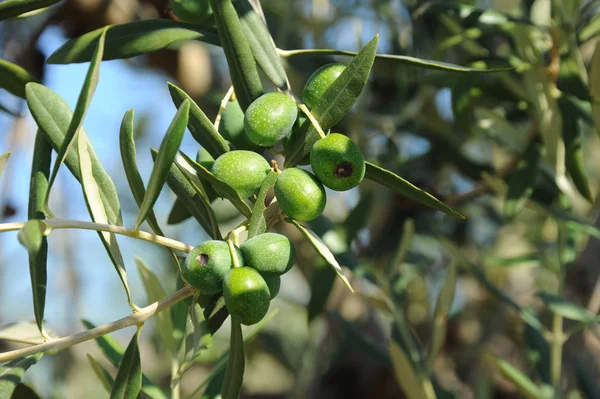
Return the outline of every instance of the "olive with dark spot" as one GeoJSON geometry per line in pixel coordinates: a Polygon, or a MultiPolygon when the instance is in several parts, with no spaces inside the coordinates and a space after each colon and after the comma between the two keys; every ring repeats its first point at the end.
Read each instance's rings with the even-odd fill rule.
{"type": "Polygon", "coordinates": [[[356,143],[344,135],[336,133],[332,133],[324,138],[316,142],[313,147],[310,154],[310,159],[312,170],[320,181],[327,187],[336,191],[346,191],[358,185],[363,180],[365,173],[365,163],[363,155],[360,149],[356,143]]]}
{"type": "MultiPolygon", "coordinates": [[[[222,283],[225,276],[234,265],[227,242],[215,240],[210,240],[200,244],[189,253],[182,265],[182,276],[188,283],[199,290],[201,294],[212,295],[221,291],[222,287],[222,283]]],[[[237,247],[235,255],[239,263],[243,263],[243,258],[241,253],[237,247]]]]}

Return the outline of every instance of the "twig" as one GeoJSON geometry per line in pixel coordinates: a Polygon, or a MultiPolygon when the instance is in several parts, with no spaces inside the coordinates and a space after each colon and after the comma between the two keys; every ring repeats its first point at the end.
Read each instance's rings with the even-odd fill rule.
{"type": "Polygon", "coordinates": [[[56,352],[72,346],[118,330],[128,327],[141,324],[157,313],[176,304],[194,293],[193,287],[187,285],[172,295],[139,310],[139,311],[128,316],[104,325],[70,336],[54,339],[44,343],[26,348],[11,351],[0,354],[0,363],[11,361],[20,358],[41,352],[46,352],[51,351],[56,352]]]}
{"type": "Polygon", "coordinates": [[[222,117],[222,115],[227,105],[231,99],[234,93],[234,89],[232,85],[226,93],[221,102],[220,105],[218,112],[215,118],[214,125],[216,131],[217,129],[218,132],[219,127],[222,117]]]}

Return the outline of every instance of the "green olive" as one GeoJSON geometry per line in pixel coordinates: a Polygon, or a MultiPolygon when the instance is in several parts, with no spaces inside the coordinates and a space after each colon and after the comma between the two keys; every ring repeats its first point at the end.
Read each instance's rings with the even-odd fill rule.
{"type": "Polygon", "coordinates": [[[219,133],[238,150],[244,150],[257,151],[261,147],[251,142],[244,129],[244,113],[236,100],[228,103],[222,115],[221,122],[219,126],[219,133]]]}
{"type": "Polygon", "coordinates": [[[260,321],[267,313],[269,306],[271,297],[268,286],[264,279],[256,270],[249,267],[237,267],[230,270],[225,277],[223,281],[223,294],[227,308],[231,315],[237,316],[242,324],[247,325],[251,325],[260,321]]]}
{"type": "Polygon", "coordinates": [[[170,0],[171,9],[176,16],[183,21],[191,23],[202,24],[206,22],[212,15],[212,10],[208,0],[170,0]]]}
{"type": "Polygon", "coordinates": [[[263,273],[261,275],[265,281],[269,289],[270,294],[270,298],[273,299],[276,297],[280,290],[281,283],[281,279],[279,275],[263,273]]]}
{"type": "Polygon", "coordinates": [[[326,195],[324,187],[313,174],[302,169],[296,168],[288,168],[280,173],[274,187],[276,197],[281,209],[288,217],[301,221],[309,221],[314,219],[322,213],[326,204],[326,195]]]}
{"type": "Polygon", "coordinates": [[[290,240],[284,235],[273,233],[265,233],[254,237],[244,242],[240,248],[244,257],[246,265],[255,269],[261,273],[269,273],[281,275],[290,270],[294,263],[295,259],[295,252],[294,247],[290,240]]]}
{"type": "Polygon", "coordinates": [[[228,152],[218,157],[212,167],[212,172],[217,178],[231,186],[239,194],[241,198],[248,198],[255,194],[259,189],[264,179],[270,170],[269,164],[261,155],[254,152],[242,150],[237,150],[228,152]]]}
{"type": "Polygon", "coordinates": [[[363,180],[365,173],[365,161],[362,152],[356,143],[344,135],[336,133],[332,133],[324,138],[316,142],[313,147],[310,154],[310,161],[312,169],[319,180],[327,187],[333,190],[340,191],[346,191],[356,186],[363,180]]]}
{"type": "MultiPolygon", "coordinates": [[[[211,295],[220,292],[222,288],[222,283],[225,276],[233,266],[232,257],[227,243],[223,241],[211,240],[202,243],[193,249],[187,256],[182,266],[182,274],[184,279],[191,285],[199,290],[202,294],[211,295]]],[[[243,258],[238,248],[236,255],[238,258],[238,262],[243,262],[243,258]]]]}
{"type": "Polygon", "coordinates": [[[262,95],[250,104],[246,111],[244,119],[244,127],[247,135],[252,142],[263,147],[272,146],[288,136],[297,117],[297,107],[295,101],[287,95],[276,92],[271,92],[262,95]]]}
{"type": "Polygon", "coordinates": [[[346,66],[342,64],[328,64],[316,70],[309,78],[302,92],[302,101],[309,109],[313,109],[322,97],[325,92],[346,68],[346,66]]]}

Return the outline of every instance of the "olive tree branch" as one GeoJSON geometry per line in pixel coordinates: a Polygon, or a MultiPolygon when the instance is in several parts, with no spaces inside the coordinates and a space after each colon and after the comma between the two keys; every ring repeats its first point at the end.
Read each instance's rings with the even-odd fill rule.
{"type": "Polygon", "coordinates": [[[298,107],[308,118],[315,129],[320,136],[321,138],[325,138],[326,136],[321,127],[319,123],[308,109],[305,104],[299,104],[298,107]]]}
{"type": "MultiPolygon", "coordinates": [[[[67,219],[54,218],[43,221],[49,231],[45,232],[47,236],[53,229],[79,229],[86,230],[103,231],[126,236],[155,243],[167,247],[179,250],[186,253],[190,252],[193,248],[192,246],[173,239],[149,233],[120,226],[67,219]]],[[[0,232],[13,231],[18,231],[26,224],[23,222],[0,224],[0,232]]]]}
{"type": "Polygon", "coordinates": [[[194,293],[194,287],[187,285],[175,293],[157,302],[151,304],[130,315],[107,324],[66,337],[52,339],[44,343],[21,349],[0,353],[0,363],[2,363],[41,352],[46,352],[51,351],[56,352],[72,346],[127,327],[143,324],[147,320],[154,315],[168,308],[190,296],[194,293]]]}

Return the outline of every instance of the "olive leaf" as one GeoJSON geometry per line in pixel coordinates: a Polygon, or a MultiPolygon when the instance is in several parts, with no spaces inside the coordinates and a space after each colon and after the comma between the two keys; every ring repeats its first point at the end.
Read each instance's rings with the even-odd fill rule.
{"type": "Polygon", "coordinates": [[[533,192],[533,188],[537,174],[539,161],[541,156],[542,148],[540,144],[537,140],[532,140],[527,147],[522,157],[519,161],[515,170],[508,181],[508,189],[504,212],[507,218],[515,218],[521,211],[533,192]]]}
{"type": "Polygon", "coordinates": [[[100,363],[93,355],[87,353],[86,356],[89,364],[97,377],[107,392],[110,393],[115,380],[113,378],[110,374],[100,363]]]}
{"type": "MultiPolygon", "coordinates": [[[[37,82],[37,79],[26,70],[19,66],[5,60],[0,59],[0,89],[4,89],[18,97],[25,98],[25,88],[28,82],[37,82]]],[[[4,3],[0,3],[0,8],[4,3]]],[[[1,15],[1,8],[0,13],[1,15]]]]}
{"type": "Polygon", "coordinates": [[[156,201],[167,178],[170,168],[173,163],[179,149],[188,122],[189,108],[189,102],[185,100],[179,108],[166,133],[163,139],[155,160],[149,181],[147,190],[140,208],[135,224],[135,228],[137,231],[156,201]]]}
{"type": "MultiPolygon", "coordinates": [[[[84,131],[79,132],[80,139],[77,140],[78,148],[81,183],[85,201],[92,219],[94,222],[107,224],[109,220],[100,195],[100,189],[98,184],[94,177],[92,170],[92,163],[87,144],[87,137],[84,131]]],[[[97,232],[120,278],[125,289],[130,306],[134,307],[127,278],[123,259],[115,234],[107,232],[97,232]]]]}
{"type": "MultiPolygon", "coordinates": [[[[212,28],[204,27],[200,28],[192,24],[163,19],[151,19],[110,26],[106,32],[105,47],[103,60],[121,59],[128,58],[160,50],[182,40],[198,40],[215,45],[219,45],[219,40],[216,31],[212,28]]],[[[105,28],[100,28],[73,39],[69,40],[54,52],[46,61],[50,64],[64,64],[86,62],[90,61],[97,41],[105,28]]]]}
{"type": "Polygon", "coordinates": [[[84,83],[80,92],[72,118],[66,131],[49,179],[48,187],[45,202],[45,207],[47,205],[51,189],[58,173],[60,167],[64,161],[81,128],[81,127],[99,80],[99,71],[104,49],[104,45],[106,34],[106,28],[101,33],[96,47],[94,51],[90,65],[88,69],[84,83]]]}
{"type": "Polygon", "coordinates": [[[230,73],[232,84],[241,107],[245,111],[248,106],[257,98],[263,94],[263,89],[258,72],[256,63],[253,56],[248,39],[235,9],[231,0],[210,0],[211,7],[214,15],[219,37],[226,57],[230,73]]]}
{"type": "Polygon", "coordinates": [[[0,398],[11,398],[14,391],[28,369],[39,361],[43,355],[43,353],[39,353],[26,357],[14,360],[1,366],[0,367],[0,398]]]}
{"type": "Polygon", "coordinates": [[[189,158],[186,154],[180,153],[181,157],[176,157],[176,164],[189,170],[190,167],[198,174],[199,178],[206,181],[219,195],[228,200],[246,217],[250,219],[252,211],[248,204],[241,198],[235,190],[227,184],[216,177],[207,169],[202,165],[189,158]]]}
{"type": "MultiPolygon", "coordinates": [[[[122,362],[124,351],[124,349],[108,334],[94,338],[104,356],[108,359],[113,366],[118,367],[122,362]]],[[[146,376],[142,374],[142,392],[149,397],[153,399],[167,399],[167,395],[156,385],[151,382],[146,376]]],[[[96,327],[94,324],[86,320],[81,320],[84,327],[88,329],[92,329],[96,327]]]]}
{"type": "Polygon", "coordinates": [[[61,0],[6,0],[0,3],[0,21],[6,19],[12,18],[28,12],[44,8],[59,2],[61,0]]]}
{"type": "Polygon", "coordinates": [[[265,208],[266,210],[265,202],[268,191],[273,187],[277,179],[278,174],[271,170],[264,179],[257,196],[256,201],[252,210],[252,214],[250,218],[248,229],[248,239],[252,238],[265,232],[267,228],[264,214],[265,208]]]}
{"type": "MultiPolygon", "coordinates": [[[[151,303],[157,302],[163,299],[166,295],[159,279],[137,255],[135,261],[136,265],[147,295],[148,302],[151,303]]],[[[174,329],[172,321],[170,308],[155,314],[156,322],[156,327],[163,343],[167,349],[175,353],[176,349],[173,335],[174,329]]]]}
{"type": "Polygon", "coordinates": [[[335,271],[338,276],[353,293],[354,291],[346,277],[344,275],[341,267],[335,258],[331,251],[318,235],[311,230],[303,226],[293,219],[286,219],[289,223],[293,224],[308,241],[309,243],[316,251],[335,271]]]}
{"type": "Polygon", "coordinates": [[[188,101],[190,105],[188,127],[193,138],[216,159],[218,157],[229,150],[229,145],[216,129],[212,123],[192,98],[183,91],[183,90],[171,83],[167,83],[173,103],[179,108],[184,101],[188,101]]]}
{"type": "MultiPolygon", "coordinates": [[[[34,119],[46,139],[51,145],[55,151],[59,151],[62,146],[65,134],[72,119],[72,111],[64,100],[52,90],[36,83],[29,83],[26,88],[27,103],[34,119]]],[[[75,141],[83,140],[87,146],[92,165],[92,174],[99,187],[102,200],[109,221],[114,224],[121,224],[121,213],[119,200],[115,186],[110,175],[106,172],[87,137],[76,136],[75,141]]],[[[64,162],[74,177],[81,182],[79,159],[77,148],[71,148],[67,153],[64,162]]],[[[84,132],[83,127],[79,132],[84,132]]]]}
{"type": "Polygon", "coordinates": [[[310,290],[311,294],[307,308],[307,316],[309,323],[318,317],[323,311],[335,282],[337,274],[334,269],[330,267],[324,262],[320,262],[316,264],[310,279],[310,290]]]}
{"type": "MultiPolygon", "coordinates": [[[[137,158],[134,137],[134,110],[130,109],[126,113],[121,123],[119,139],[121,158],[128,183],[136,203],[140,206],[143,202],[146,194],[146,190],[137,165],[137,158]]],[[[158,224],[153,210],[150,210],[146,217],[148,223],[155,233],[165,236],[164,235],[158,224]]]]}
{"type": "Polygon", "coordinates": [[[177,197],[172,207],[167,219],[167,223],[170,225],[178,224],[192,217],[192,215],[187,208],[185,201],[177,197]]]}
{"type": "Polygon", "coordinates": [[[287,78],[286,73],[276,47],[266,25],[258,14],[247,0],[234,0],[233,4],[237,11],[240,19],[240,23],[248,41],[255,60],[259,67],[270,80],[278,87],[282,89],[287,89],[287,78]]]}
{"type": "Polygon", "coordinates": [[[420,189],[401,177],[390,171],[366,161],[366,172],[365,177],[368,179],[385,186],[415,201],[458,218],[465,219],[465,217],[459,213],[453,210],[432,195],[423,190],[420,189]]]}
{"type": "MultiPolygon", "coordinates": [[[[327,89],[311,111],[312,115],[318,122],[323,131],[327,131],[339,122],[349,111],[366,85],[376,54],[379,37],[377,34],[353,59],[347,67],[327,89]]],[[[292,149],[286,156],[285,167],[294,166],[304,158],[311,150],[313,145],[320,137],[312,123],[304,123],[292,137],[288,147],[292,149]]]]}
{"type": "Polygon", "coordinates": [[[7,152],[0,155],[0,176],[2,176],[3,171],[11,155],[11,152],[7,152]]]}
{"type": "Polygon", "coordinates": [[[549,399],[554,397],[552,389],[546,390],[539,387],[528,377],[522,372],[507,362],[490,354],[486,354],[485,358],[489,364],[505,378],[515,385],[516,390],[525,398],[532,399],[549,399]]]}
{"type": "Polygon", "coordinates": [[[568,319],[578,321],[584,323],[593,323],[595,319],[594,315],[590,313],[587,309],[576,304],[568,301],[561,297],[547,292],[539,292],[535,295],[542,300],[546,307],[556,314],[568,319]]]}
{"type": "Polygon", "coordinates": [[[392,361],[393,367],[395,372],[396,380],[404,392],[408,399],[435,399],[436,397],[434,390],[430,382],[421,378],[414,368],[410,360],[401,347],[393,340],[389,344],[389,351],[392,361]]]}
{"type": "Polygon", "coordinates": [[[427,364],[430,371],[434,362],[444,345],[446,338],[448,317],[454,298],[457,280],[457,270],[454,260],[449,265],[446,275],[437,299],[434,313],[432,337],[431,343],[427,357],[427,364]]]}
{"type": "Polygon", "coordinates": [[[114,383],[109,399],[137,399],[142,387],[142,370],[141,361],[138,343],[139,335],[142,327],[138,327],[123,355],[114,383]]]}
{"type": "Polygon", "coordinates": [[[229,358],[221,391],[221,395],[223,399],[238,399],[240,395],[243,382],[243,378],[245,366],[244,344],[240,322],[236,316],[232,315],[231,318],[231,328],[230,341],[229,358]]]}

